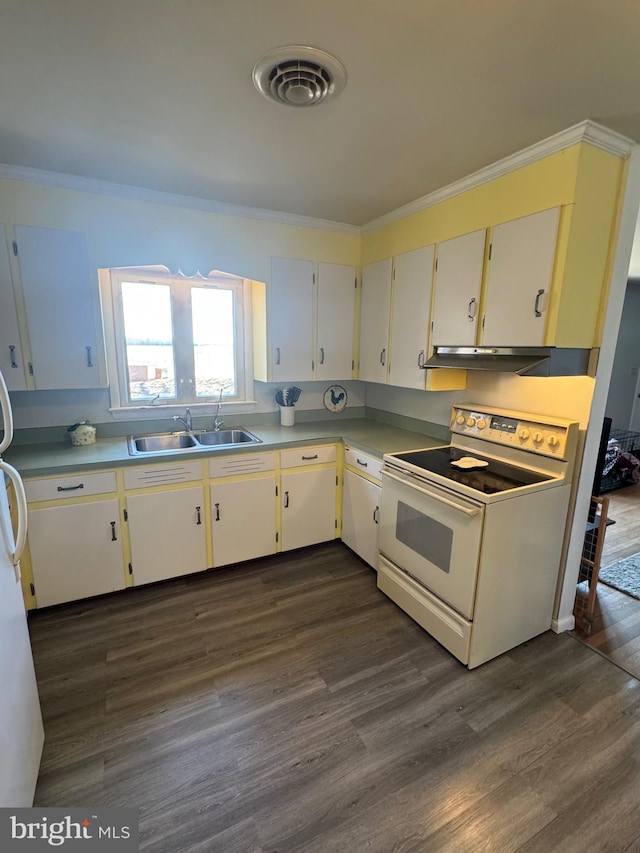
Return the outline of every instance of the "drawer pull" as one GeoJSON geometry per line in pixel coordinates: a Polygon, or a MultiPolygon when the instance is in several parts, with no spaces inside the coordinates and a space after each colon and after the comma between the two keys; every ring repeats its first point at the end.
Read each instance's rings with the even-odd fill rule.
{"type": "Polygon", "coordinates": [[[10,358],[10,362],[11,368],[18,368],[18,366],[15,355],[16,348],[15,345],[9,345],[10,358]]]}
{"type": "Polygon", "coordinates": [[[117,541],[116,528],[116,523],[117,522],[114,521],[110,522],[111,528],[111,541],[117,541]]]}
{"type": "Polygon", "coordinates": [[[302,455],[301,458],[301,459],[305,461],[309,461],[314,460],[318,458],[318,454],[316,454],[312,456],[306,456],[302,455]]]}
{"type": "Polygon", "coordinates": [[[220,505],[219,503],[215,503],[215,511],[216,509],[215,517],[215,521],[219,521],[220,519],[220,508],[219,510],[220,505]]]}
{"type": "Polygon", "coordinates": [[[196,510],[196,516],[197,520],[195,524],[200,525],[202,524],[201,515],[201,507],[197,505],[196,510]]]}
{"type": "Polygon", "coordinates": [[[80,483],[79,485],[67,487],[58,486],[57,489],[58,492],[62,492],[80,490],[84,488],[84,484],[80,483]]]}
{"type": "Polygon", "coordinates": [[[366,462],[361,461],[359,458],[356,458],[356,460],[357,464],[363,467],[368,467],[368,463],[366,462]]]}

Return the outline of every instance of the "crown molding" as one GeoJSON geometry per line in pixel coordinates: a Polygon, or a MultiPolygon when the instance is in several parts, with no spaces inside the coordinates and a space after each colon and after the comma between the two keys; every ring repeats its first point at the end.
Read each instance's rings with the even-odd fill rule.
{"type": "Polygon", "coordinates": [[[248,207],[190,196],[175,194],[62,173],[52,172],[29,167],[0,164],[0,178],[22,182],[127,199],[135,201],[164,205],[247,219],[255,219],[293,226],[319,229],[352,234],[357,236],[362,233],[359,226],[311,217],[259,208],[248,207]]]}
{"type": "Polygon", "coordinates": [[[428,194],[364,224],[361,233],[371,232],[489,182],[525,166],[582,142],[586,143],[617,156],[626,157],[638,145],[635,141],[590,120],[586,120],[504,158],[440,189],[428,194]]]}

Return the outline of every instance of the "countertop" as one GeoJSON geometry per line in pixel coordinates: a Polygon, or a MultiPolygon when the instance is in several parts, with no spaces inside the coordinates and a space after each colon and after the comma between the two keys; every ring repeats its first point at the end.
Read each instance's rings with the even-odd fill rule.
{"type": "Polygon", "coordinates": [[[128,453],[126,437],[99,438],[94,445],[76,446],[65,443],[52,443],[12,445],[4,455],[5,460],[17,468],[23,477],[46,476],[92,469],[153,464],[172,461],[179,457],[185,459],[207,458],[234,453],[248,453],[284,449],[305,444],[324,443],[341,440],[375,456],[381,457],[385,453],[438,446],[447,443],[435,437],[364,418],[302,422],[290,428],[269,424],[249,426],[250,431],[263,441],[259,444],[221,449],[210,448],[194,451],[176,451],[132,456],[128,453]]]}

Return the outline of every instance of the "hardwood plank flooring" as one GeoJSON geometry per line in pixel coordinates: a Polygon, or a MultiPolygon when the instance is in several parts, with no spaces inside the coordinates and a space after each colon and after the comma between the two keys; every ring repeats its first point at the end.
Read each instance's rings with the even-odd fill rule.
{"type": "MultiPolygon", "coordinates": [[[[574,633],[577,638],[618,664],[635,677],[640,678],[640,601],[602,583],[598,583],[597,600],[591,631],[587,634],[578,625],[574,633]]],[[[609,515],[616,523],[607,527],[605,537],[601,563],[603,567],[640,551],[640,483],[609,493],[609,515]]],[[[588,588],[586,582],[579,585],[577,593],[577,613],[586,602],[588,588]]]]}
{"type": "Polygon", "coordinates": [[[640,850],[640,813],[636,806],[640,777],[640,682],[569,636],[548,633],[470,672],[376,589],[374,573],[339,542],[35,614],[29,621],[47,735],[36,797],[36,806],[134,805],[140,809],[141,850],[156,853],[394,853],[455,851],[459,853],[569,850],[640,850]]]}

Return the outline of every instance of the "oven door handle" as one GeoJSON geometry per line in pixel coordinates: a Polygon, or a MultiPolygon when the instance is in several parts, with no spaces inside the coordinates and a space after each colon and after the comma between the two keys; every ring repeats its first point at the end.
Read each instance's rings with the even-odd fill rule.
{"type": "Polygon", "coordinates": [[[480,513],[481,509],[465,506],[454,501],[438,493],[433,492],[413,482],[409,482],[404,478],[393,473],[388,470],[383,469],[382,474],[400,483],[418,491],[433,499],[443,503],[471,517],[480,513]]]}

